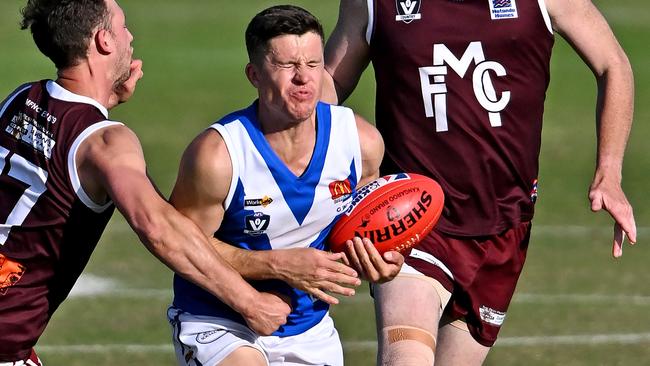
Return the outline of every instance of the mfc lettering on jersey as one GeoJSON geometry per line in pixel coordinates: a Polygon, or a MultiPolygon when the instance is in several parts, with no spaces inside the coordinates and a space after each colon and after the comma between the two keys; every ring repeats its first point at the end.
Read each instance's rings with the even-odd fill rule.
{"type": "Polygon", "coordinates": [[[405,171],[427,175],[437,180],[445,191],[446,199],[445,208],[436,228],[446,233],[467,236],[493,235],[532,219],[536,194],[539,152],[544,99],[549,80],[549,63],[554,39],[543,2],[518,0],[452,1],[447,0],[397,1],[374,1],[367,36],[377,84],[376,123],[385,140],[386,154],[382,174],[405,171]],[[404,21],[407,10],[419,17],[404,21]]]}

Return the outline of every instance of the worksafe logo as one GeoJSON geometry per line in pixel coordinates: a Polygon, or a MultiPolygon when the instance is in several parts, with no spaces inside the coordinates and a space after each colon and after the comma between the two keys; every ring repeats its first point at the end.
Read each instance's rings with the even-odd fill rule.
{"type": "Polygon", "coordinates": [[[272,203],[273,199],[270,197],[265,195],[263,198],[253,199],[245,199],[244,202],[245,207],[254,207],[259,206],[266,207],[272,203]]]}
{"type": "Polygon", "coordinates": [[[407,24],[415,20],[421,19],[420,6],[421,0],[396,0],[397,13],[396,17],[396,21],[402,21],[407,24]]]}

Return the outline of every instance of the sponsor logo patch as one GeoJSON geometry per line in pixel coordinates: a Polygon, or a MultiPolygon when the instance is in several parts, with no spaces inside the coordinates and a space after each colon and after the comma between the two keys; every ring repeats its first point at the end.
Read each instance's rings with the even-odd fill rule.
{"type": "Polygon", "coordinates": [[[272,203],[274,199],[266,195],[262,198],[254,199],[245,199],[244,202],[244,206],[247,207],[255,207],[259,206],[266,207],[272,203]]]}
{"type": "Polygon", "coordinates": [[[11,286],[15,285],[22,277],[26,271],[26,267],[21,264],[10,259],[1,254],[0,255],[0,295],[5,295],[11,286]]]}
{"type": "Polygon", "coordinates": [[[516,0],[488,0],[489,1],[491,20],[496,20],[518,18],[518,14],[516,4],[516,0]]]}
{"type": "Polygon", "coordinates": [[[480,314],[480,318],[485,322],[495,326],[500,327],[503,323],[505,319],[506,313],[504,312],[498,311],[483,305],[479,309],[480,314]]]}
{"type": "Polygon", "coordinates": [[[352,194],[351,185],[349,179],[342,181],[334,181],[329,184],[329,188],[331,195],[332,201],[339,202],[344,200],[352,194]]]}
{"type": "MultiPolygon", "coordinates": [[[[208,344],[213,342],[217,340],[227,333],[223,330],[211,330],[213,331],[208,331],[197,334],[196,339],[197,342],[201,344],[208,344]]],[[[191,357],[194,355],[190,356],[191,357]]]]}
{"type": "Polygon", "coordinates": [[[417,20],[421,19],[420,6],[422,0],[396,0],[397,13],[396,17],[396,21],[401,21],[407,24],[412,22],[413,20],[417,20]]]}
{"type": "Polygon", "coordinates": [[[51,158],[52,151],[56,143],[51,132],[45,128],[37,124],[36,120],[29,116],[21,112],[14,116],[6,127],[5,132],[9,134],[14,138],[32,147],[37,151],[43,154],[47,159],[51,158]]]}
{"type": "Polygon", "coordinates": [[[252,215],[246,216],[245,221],[245,226],[244,233],[253,236],[258,236],[264,234],[269,225],[270,220],[270,216],[260,212],[256,212],[252,215]]]}

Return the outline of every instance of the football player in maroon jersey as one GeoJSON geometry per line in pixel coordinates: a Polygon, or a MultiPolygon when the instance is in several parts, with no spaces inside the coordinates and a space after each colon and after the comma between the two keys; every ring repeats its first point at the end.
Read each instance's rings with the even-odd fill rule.
{"type": "Polygon", "coordinates": [[[122,213],[148,249],[165,264],[182,276],[196,283],[243,315],[249,327],[262,334],[270,334],[286,321],[290,307],[277,296],[258,292],[224,261],[193,222],[179,213],[161,197],[147,175],[142,149],[136,135],[123,124],[108,119],[108,110],[131,97],[142,74],[142,61],[132,59],[132,36],[127,27],[123,11],[114,0],[72,0],[68,1],[30,0],[23,10],[23,29],[30,28],[36,45],[57,66],[57,79],[28,83],[18,87],[0,105],[0,364],[40,364],[33,348],[55,310],[66,297],[85,266],[115,207],[122,213]]]}
{"type": "Polygon", "coordinates": [[[377,84],[376,107],[377,126],[385,139],[386,151],[382,174],[404,171],[427,175],[441,182],[447,201],[436,230],[408,255],[401,273],[394,281],[374,286],[377,316],[380,364],[415,365],[447,364],[476,365],[483,362],[501,327],[525,259],[537,191],[537,178],[544,98],[550,77],[549,66],[555,31],[569,41],[593,71],[598,82],[597,125],[598,146],[596,171],[589,192],[592,211],[607,210],[614,219],[613,255],[620,256],[625,233],[632,244],[636,241],[636,229],[632,209],[621,188],[622,161],[632,121],[633,101],[633,78],[629,61],[602,15],[589,0],[539,0],[535,1],[493,0],[477,1],[455,0],[341,0],[338,23],[326,47],[326,67],[333,78],[324,90],[331,101],[343,102],[351,93],[368,63],[372,61],[377,84]]]}

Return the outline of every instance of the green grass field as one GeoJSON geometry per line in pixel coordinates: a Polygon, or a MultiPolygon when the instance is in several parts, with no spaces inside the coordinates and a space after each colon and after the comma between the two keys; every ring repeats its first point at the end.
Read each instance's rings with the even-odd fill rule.
{"type": "MultiPolygon", "coordinates": [[[[611,222],[606,214],[591,214],[586,196],[594,168],[595,145],[594,118],[595,82],[589,70],[567,44],[558,37],[553,57],[552,82],[548,93],[540,174],[540,196],[528,261],[500,339],[488,357],[485,365],[650,365],[650,272],[646,271],[649,252],[646,243],[650,228],[647,192],[650,180],[650,149],[645,139],[650,135],[650,89],[650,49],[646,44],[650,34],[650,3],[643,0],[601,0],[596,2],[608,19],[633,63],[636,79],[636,103],[635,124],[627,150],[623,185],[634,208],[639,231],[639,246],[625,248],[623,259],[611,259],[611,222]]],[[[168,194],[174,181],[181,152],[191,139],[211,122],[229,111],[248,105],[256,93],[242,73],[246,60],[243,32],[250,18],[258,11],[277,2],[256,0],[237,2],[218,0],[121,0],[134,39],[135,55],[144,60],[145,75],[133,100],[112,112],[113,119],[124,120],[141,138],[150,171],[163,193],[168,194]]],[[[108,291],[70,297],[57,312],[36,349],[46,365],[174,365],[165,310],[171,299],[171,273],[145,250],[119,214],[115,215],[85,273],[103,282],[108,291]]],[[[4,96],[20,83],[54,76],[54,68],[37,51],[28,32],[18,30],[19,10],[25,1],[1,0],[0,9],[0,92],[4,96]]],[[[357,296],[332,309],[343,340],[348,365],[373,365],[375,356],[373,307],[365,286],[357,296]]],[[[374,87],[368,72],[348,104],[372,120],[374,87]]],[[[331,32],[336,20],[338,1],[299,0],[293,2],[306,7],[322,19],[327,33],[331,32]]],[[[93,282],[99,291],[101,282],[93,282]]]]}

